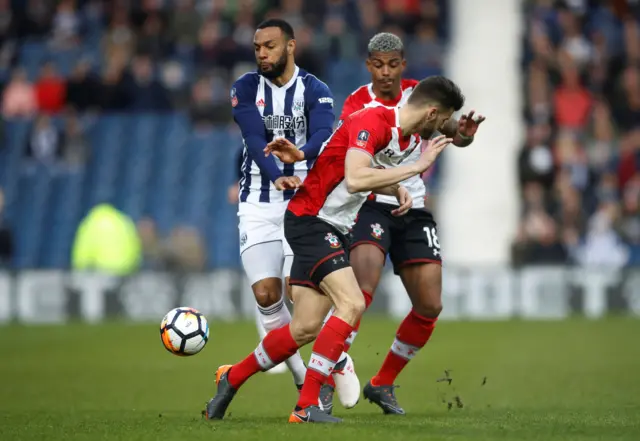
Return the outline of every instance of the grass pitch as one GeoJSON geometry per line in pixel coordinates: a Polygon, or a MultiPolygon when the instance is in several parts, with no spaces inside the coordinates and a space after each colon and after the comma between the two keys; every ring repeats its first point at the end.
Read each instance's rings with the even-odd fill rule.
{"type": "MultiPolygon", "coordinates": [[[[0,441],[37,440],[192,440],[329,440],[499,440],[640,440],[640,320],[613,318],[601,321],[572,320],[563,322],[440,323],[430,344],[415,358],[399,379],[398,399],[409,414],[405,417],[384,417],[375,406],[363,401],[350,411],[342,409],[336,399],[336,415],[346,418],[342,426],[288,425],[286,421],[297,397],[290,375],[259,375],[250,380],[236,397],[225,420],[212,423],[201,419],[200,412],[213,391],[213,373],[217,365],[236,361],[253,349],[258,339],[252,323],[211,323],[211,340],[201,354],[188,358],[175,357],[164,350],[159,339],[158,324],[138,325],[121,324],[22,327],[0,327],[0,441]],[[442,380],[447,369],[451,382],[442,380]]],[[[379,366],[393,338],[397,323],[368,315],[351,352],[363,385],[379,366]]]]}

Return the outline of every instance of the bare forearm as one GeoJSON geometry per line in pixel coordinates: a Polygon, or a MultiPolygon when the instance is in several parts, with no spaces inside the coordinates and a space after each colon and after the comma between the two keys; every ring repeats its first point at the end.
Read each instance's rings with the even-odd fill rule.
{"type": "Polygon", "coordinates": [[[372,192],[379,195],[396,196],[397,193],[400,186],[399,182],[398,184],[389,185],[384,187],[377,188],[372,190],[372,192]]]}
{"type": "Polygon", "coordinates": [[[378,189],[382,189],[389,186],[392,186],[420,173],[421,172],[415,164],[411,164],[387,169],[379,169],[367,167],[360,167],[351,171],[347,171],[346,178],[348,191],[352,193],[367,191],[373,191],[378,192],[378,189]]]}

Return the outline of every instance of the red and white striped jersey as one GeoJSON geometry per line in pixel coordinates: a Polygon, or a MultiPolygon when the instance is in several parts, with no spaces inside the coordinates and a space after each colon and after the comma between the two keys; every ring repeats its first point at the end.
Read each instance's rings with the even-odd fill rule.
{"type": "MultiPolygon", "coordinates": [[[[401,79],[401,91],[395,99],[391,100],[383,100],[379,98],[374,94],[372,84],[363,85],[351,94],[345,101],[340,119],[342,120],[349,115],[363,108],[380,106],[393,107],[400,107],[405,104],[409,96],[419,81],[411,79],[401,79]]],[[[401,183],[410,193],[413,199],[413,208],[423,208],[426,194],[426,189],[423,179],[418,175],[406,180],[401,183]]],[[[396,198],[392,196],[380,195],[375,195],[371,194],[370,199],[380,202],[394,205],[398,205],[396,198]]],[[[421,150],[416,148],[411,157],[407,158],[405,162],[410,163],[416,161],[420,156],[421,150]]]]}
{"type": "Polygon", "coordinates": [[[403,135],[399,126],[399,109],[394,107],[377,106],[363,109],[340,120],[340,125],[326,142],[321,153],[303,183],[289,203],[288,210],[298,216],[316,216],[333,225],[340,231],[346,234],[354,224],[357,214],[370,192],[353,193],[348,193],[345,179],[345,160],[348,149],[358,149],[366,152],[372,156],[372,166],[376,168],[392,168],[404,162],[420,147],[421,138],[417,135],[403,135]]]}

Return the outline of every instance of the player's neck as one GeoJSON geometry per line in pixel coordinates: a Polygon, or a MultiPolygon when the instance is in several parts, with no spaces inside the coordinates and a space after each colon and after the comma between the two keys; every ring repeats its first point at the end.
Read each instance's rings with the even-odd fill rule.
{"type": "Polygon", "coordinates": [[[399,86],[396,91],[395,89],[391,91],[384,93],[377,89],[375,85],[372,88],[372,90],[377,99],[381,100],[382,101],[395,101],[398,96],[399,96],[401,92],[401,88],[399,86]]]}
{"type": "Polygon", "coordinates": [[[421,117],[420,113],[415,111],[411,106],[403,106],[398,110],[399,114],[399,125],[403,136],[408,136],[417,133],[418,128],[420,123],[421,117]]]}
{"type": "Polygon", "coordinates": [[[281,87],[289,82],[294,75],[296,66],[294,61],[291,60],[287,65],[283,74],[276,78],[270,81],[274,84],[279,87],[281,87]]]}

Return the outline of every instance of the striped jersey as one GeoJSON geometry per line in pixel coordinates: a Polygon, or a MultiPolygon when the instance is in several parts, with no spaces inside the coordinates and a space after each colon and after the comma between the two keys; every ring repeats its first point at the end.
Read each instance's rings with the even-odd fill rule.
{"type": "Polygon", "coordinates": [[[234,119],[242,132],[243,142],[243,154],[240,185],[240,201],[252,203],[286,202],[294,195],[294,190],[277,191],[273,183],[281,176],[297,176],[304,180],[323,144],[331,135],[335,118],[333,110],[333,97],[327,85],[314,76],[296,66],[293,76],[286,84],[279,86],[256,72],[251,72],[241,76],[233,85],[230,93],[234,119]],[[305,160],[294,164],[285,164],[273,155],[265,156],[263,150],[270,141],[279,137],[284,137],[305,152],[305,160]]]}
{"type": "MultiPolygon", "coordinates": [[[[343,120],[348,116],[353,113],[364,108],[380,106],[393,107],[404,105],[412,92],[418,81],[411,79],[401,79],[401,90],[398,96],[392,100],[383,100],[379,98],[374,94],[372,84],[363,85],[351,94],[345,101],[340,119],[343,120]]],[[[413,208],[423,208],[426,194],[426,188],[422,179],[419,174],[406,180],[401,183],[409,192],[413,199],[413,208]]],[[[387,204],[398,205],[397,199],[394,196],[370,194],[370,199],[387,204]]],[[[412,153],[410,157],[406,159],[406,163],[414,162],[420,157],[421,149],[415,149],[412,153]]]]}

